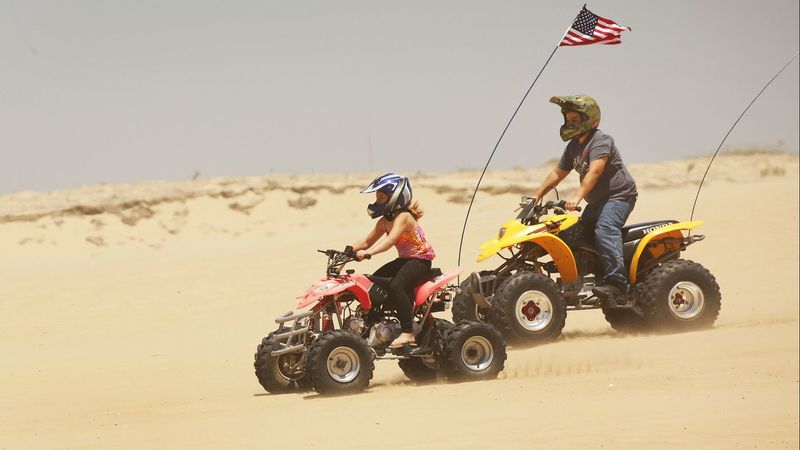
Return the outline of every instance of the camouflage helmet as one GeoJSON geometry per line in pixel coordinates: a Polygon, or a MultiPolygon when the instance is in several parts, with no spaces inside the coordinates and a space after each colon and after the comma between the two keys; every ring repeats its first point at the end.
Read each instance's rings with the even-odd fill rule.
{"type": "Polygon", "coordinates": [[[560,134],[563,141],[568,141],[581,135],[597,127],[601,117],[601,113],[597,102],[591,97],[584,95],[578,95],[574,96],[552,96],[549,101],[560,106],[562,114],[565,120],[564,124],[560,129],[560,134]],[[566,120],[566,113],[571,111],[579,113],[583,119],[577,127],[567,127],[566,120]]]}

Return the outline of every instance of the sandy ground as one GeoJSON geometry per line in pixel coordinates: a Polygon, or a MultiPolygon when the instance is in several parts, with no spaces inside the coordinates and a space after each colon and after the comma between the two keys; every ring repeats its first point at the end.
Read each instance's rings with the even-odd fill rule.
{"type": "MultiPolygon", "coordinates": [[[[416,386],[407,381],[394,362],[381,361],[367,393],[347,397],[323,398],[313,394],[266,395],[253,375],[252,358],[257,342],[276,326],[272,318],[294,307],[294,297],[323,274],[325,260],[315,249],[340,247],[363,236],[371,225],[364,213],[367,200],[354,186],[367,183],[369,175],[274,177],[88,187],[53,193],[20,193],[0,197],[0,248],[3,258],[0,298],[0,448],[360,448],[389,445],[394,448],[798,448],[798,303],[798,156],[759,154],[723,157],[715,164],[695,215],[708,239],[691,247],[684,256],[702,263],[715,274],[723,292],[723,308],[715,329],[675,335],[625,336],[611,330],[599,311],[571,312],[561,340],[530,349],[512,349],[498,381],[416,386]]],[[[422,223],[439,254],[438,267],[455,267],[467,188],[476,179],[473,172],[451,174],[412,175],[416,195],[428,212],[422,223]]],[[[642,191],[631,221],[688,217],[697,184],[707,158],[631,167],[642,191]]],[[[471,216],[462,263],[466,271],[495,266],[498,262],[474,263],[478,245],[493,236],[500,224],[512,217],[519,193],[532,191],[546,169],[489,173],[471,216]]],[[[394,256],[389,252],[355,267],[368,273],[394,256]]]]}

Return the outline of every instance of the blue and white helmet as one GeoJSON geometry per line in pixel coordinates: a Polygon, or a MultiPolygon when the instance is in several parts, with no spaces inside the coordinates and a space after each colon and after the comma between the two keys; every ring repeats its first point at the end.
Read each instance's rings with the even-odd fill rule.
{"type": "Polygon", "coordinates": [[[396,214],[401,210],[408,207],[411,202],[412,196],[412,190],[408,178],[394,173],[388,173],[378,177],[360,192],[363,193],[383,192],[389,196],[389,200],[385,203],[381,204],[375,203],[368,205],[368,213],[372,218],[376,219],[383,216],[389,220],[393,220],[396,214]]]}

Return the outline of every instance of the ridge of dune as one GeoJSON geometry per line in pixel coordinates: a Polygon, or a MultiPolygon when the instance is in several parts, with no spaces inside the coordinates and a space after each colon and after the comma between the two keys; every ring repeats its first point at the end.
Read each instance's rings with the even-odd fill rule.
{"type": "MultiPolygon", "coordinates": [[[[233,199],[249,194],[261,196],[269,192],[292,192],[300,196],[324,191],[336,194],[361,187],[373,174],[304,174],[227,178],[215,178],[184,181],[149,181],[127,184],[105,184],[46,192],[25,191],[0,196],[0,223],[18,221],[35,221],[44,217],[92,215],[106,213],[117,215],[123,220],[136,220],[147,214],[146,209],[159,204],[181,202],[197,198],[233,199]]],[[[745,182],[771,176],[795,176],[798,172],[798,155],[774,152],[720,154],[706,178],[707,183],[723,180],[733,182],[745,182]]],[[[699,184],[710,158],[697,157],[685,159],[645,164],[632,164],[628,167],[641,189],[666,188],[699,184]]],[[[449,173],[417,173],[412,176],[415,187],[430,189],[456,203],[467,203],[480,172],[472,169],[449,173]]],[[[531,169],[489,170],[479,191],[494,195],[509,193],[521,195],[530,194],[550,169],[550,165],[531,169]]],[[[562,192],[568,193],[577,189],[577,178],[569,177],[561,187],[562,192]]],[[[308,207],[314,205],[300,202],[295,207],[308,207]]]]}

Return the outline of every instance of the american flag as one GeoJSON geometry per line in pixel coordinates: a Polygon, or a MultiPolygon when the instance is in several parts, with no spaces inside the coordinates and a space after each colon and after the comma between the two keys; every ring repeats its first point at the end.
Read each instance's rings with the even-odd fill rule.
{"type": "Polygon", "coordinates": [[[574,22],[561,41],[559,46],[575,46],[597,44],[611,45],[620,44],[621,40],[620,36],[623,31],[631,31],[630,27],[624,27],[611,20],[596,15],[591,12],[584,6],[576,18],[574,22]]]}

